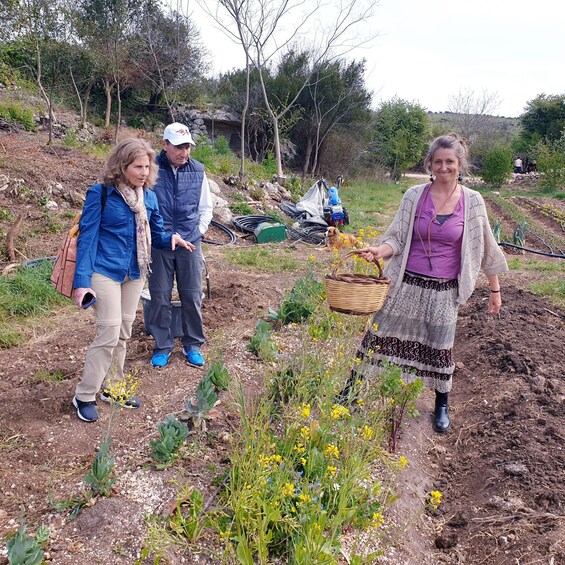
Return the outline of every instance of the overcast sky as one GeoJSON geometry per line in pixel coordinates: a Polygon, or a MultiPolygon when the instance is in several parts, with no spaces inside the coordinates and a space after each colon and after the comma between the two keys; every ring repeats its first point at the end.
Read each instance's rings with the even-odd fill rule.
{"type": "MultiPolygon", "coordinates": [[[[370,26],[379,35],[370,45],[347,56],[367,59],[366,84],[373,93],[373,105],[396,96],[420,104],[428,110],[440,112],[448,110],[450,97],[462,90],[473,89],[477,94],[484,90],[498,95],[500,102],[494,113],[502,116],[515,117],[523,113],[525,104],[540,94],[565,94],[565,4],[559,0],[472,0],[468,2],[433,0],[380,0],[370,26]]],[[[191,14],[201,31],[203,42],[211,54],[213,74],[244,66],[241,48],[229,42],[204,14],[196,2],[190,2],[191,14]]]]}

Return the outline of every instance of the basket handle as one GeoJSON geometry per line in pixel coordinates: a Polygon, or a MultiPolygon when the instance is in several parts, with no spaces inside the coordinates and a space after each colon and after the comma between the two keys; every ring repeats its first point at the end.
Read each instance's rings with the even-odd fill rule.
{"type": "MultiPolygon", "coordinates": [[[[352,250],[347,253],[343,258],[334,265],[332,272],[332,276],[337,276],[337,269],[340,263],[345,262],[345,260],[352,256],[360,254],[362,252],[359,250],[352,250]]],[[[383,278],[383,271],[379,259],[371,261],[376,265],[378,269],[378,274],[379,272],[378,278],[383,278]]]]}

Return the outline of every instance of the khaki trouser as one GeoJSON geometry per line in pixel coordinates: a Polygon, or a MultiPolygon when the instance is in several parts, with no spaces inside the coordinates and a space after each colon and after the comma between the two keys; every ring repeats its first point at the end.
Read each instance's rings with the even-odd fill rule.
{"type": "Polygon", "coordinates": [[[84,402],[93,401],[105,380],[110,382],[122,380],[126,350],[126,341],[131,337],[132,327],[144,282],[142,278],[135,280],[126,279],[123,283],[119,283],[105,276],[94,273],[91,280],[91,287],[96,293],[97,301],[94,306],[96,319],[96,335],[87,352],[85,362],[82,379],[76,387],[76,398],[84,402]]]}

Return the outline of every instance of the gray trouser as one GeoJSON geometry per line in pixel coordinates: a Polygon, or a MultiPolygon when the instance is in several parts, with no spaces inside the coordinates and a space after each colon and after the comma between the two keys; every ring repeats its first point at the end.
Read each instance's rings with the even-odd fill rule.
{"type": "Polygon", "coordinates": [[[201,244],[198,240],[194,244],[196,248],[191,252],[183,248],[178,248],[174,251],[167,249],[152,249],[152,256],[151,273],[149,279],[150,302],[149,315],[146,321],[147,330],[155,339],[154,353],[170,353],[174,348],[174,337],[171,329],[172,313],[171,299],[174,278],[176,274],[177,288],[181,304],[181,315],[183,336],[182,343],[186,351],[200,349],[205,340],[203,328],[201,308],[202,298],[202,279],[203,265],[201,244]]]}

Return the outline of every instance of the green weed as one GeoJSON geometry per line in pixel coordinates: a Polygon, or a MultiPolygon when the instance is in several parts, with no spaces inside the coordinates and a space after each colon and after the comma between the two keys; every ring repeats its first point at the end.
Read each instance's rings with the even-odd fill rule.
{"type": "Polygon", "coordinates": [[[111,441],[109,438],[102,443],[90,469],[82,481],[89,486],[94,495],[110,496],[112,487],[116,480],[114,472],[115,466],[115,462],[113,456],[109,453],[111,441]]]}
{"type": "Polygon", "coordinates": [[[214,360],[216,361],[212,362],[206,374],[205,378],[209,379],[217,390],[222,391],[226,391],[230,385],[231,379],[227,368],[223,362],[219,360],[214,360]]]}
{"type": "Polygon", "coordinates": [[[265,320],[259,320],[256,327],[255,334],[250,338],[250,342],[247,346],[247,349],[264,361],[268,362],[276,359],[278,351],[276,343],[271,336],[271,326],[265,320]]]}
{"type": "Polygon", "coordinates": [[[13,102],[0,103],[0,119],[1,119],[9,123],[19,123],[28,131],[35,131],[36,128],[33,113],[30,109],[24,107],[20,104],[13,102]]]}
{"type": "Polygon", "coordinates": [[[209,378],[203,378],[197,386],[195,398],[195,402],[188,400],[185,401],[185,408],[189,416],[192,419],[195,429],[205,431],[206,427],[205,419],[218,400],[218,396],[214,390],[213,384],[209,378]]]}
{"type": "Polygon", "coordinates": [[[269,309],[269,319],[283,325],[290,323],[299,323],[308,318],[314,311],[318,305],[325,296],[325,289],[324,285],[316,280],[310,270],[306,276],[298,279],[292,289],[284,298],[278,311],[269,309]]]}
{"type": "Polygon", "coordinates": [[[230,210],[235,214],[239,216],[243,216],[252,215],[256,214],[256,212],[251,206],[251,205],[246,202],[238,202],[230,205],[230,210]]]}
{"type": "Polygon", "coordinates": [[[41,565],[44,561],[44,555],[42,547],[49,538],[49,530],[44,526],[39,527],[34,537],[26,535],[26,526],[22,525],[16,533],[8,539],[7,545],[8,557],[8,561],[10,565],[41,565]]]}
{"type": "Polygon", "coordinates": [[[65,375],[62,371],[58,370],[51,372],[44,368],[39,368],[41,369],[36,370],[32,377],[32,381],[34,382],[57,383],[63,381],[65,377],[65,375]]]}
{"type": "Polygon", "coordinates": [[[175,510],[169,521],[169,526],[174,533],[179,537],[187,540],[188,542],[193,543],[197,541],[201,535],[203,530],[203,524],[201,520],[204,504],[204,498],[202,494],[199,490],[186,485],[178,495],[175,510]]]}
{"type": "Polygon", "coordinates": [[[179,451],[188,435],[188,429],[186,425],[178,421],[173,415],[169,415],[164,421],[158,424],[159,439],[151,442],[150,445],[152,449],[151,453],[151,457],[156,461],[158,469],[164,469],[176,460],[179,451]]]}

